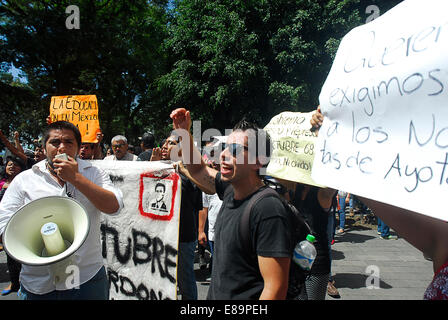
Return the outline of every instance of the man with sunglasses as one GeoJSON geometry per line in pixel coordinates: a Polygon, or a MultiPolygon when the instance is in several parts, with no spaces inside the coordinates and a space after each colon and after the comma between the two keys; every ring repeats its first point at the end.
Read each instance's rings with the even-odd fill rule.
{"type": "Polygon", "coordinates": [[[246,122],[241,122],[228,137],[226,145],[220,156],[221,162],[220,172],[206,165],[199,152],[194,146],[190,132],[191,120],[189,111],[182,108],[173,111],[170,116],[173,120],[173,126],[181,136],[181,147],[183,151],[183,162],[191,178],[203,191],[209,194],[217,193],[224,200],[215,225],[215,243],[211,282],[207,299],[285,299],[287,291],[290,262],[293,246],[290,226],[292,222],[281,201],[274,197],[265,197],[254,205],[249,221],[253,251],[245,252],[239,233],[239,227],[242,215],[251,198],[265,187],[259,171],[269,162],[270,150],[270,141],[266,132],[246,122]]]}
{"type": "Polygon", "coordinates": [[[114,154],[105,157],[104,160],[115,160],[132,161],[136,161],[138,157],[132,153],[128,152],[128,146],[129,148],[128,142],[126,137],[121,135],[117,135],[112,138],[111,143],[112,150],[114,154]]]}

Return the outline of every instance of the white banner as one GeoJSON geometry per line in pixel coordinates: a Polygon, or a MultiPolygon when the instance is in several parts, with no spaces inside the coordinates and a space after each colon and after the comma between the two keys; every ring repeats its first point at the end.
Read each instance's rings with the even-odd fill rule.
{"type": "Polygon", "coordinates": [[[342,40],[330,72],[320,94],[320,105],[325,118],[323,125],[320,129],[312,175],[313,179],[318,183],[391,204],[448,221],[444,199],[448,189],[448,0],[406,0],[372,22],[351,30],[342,40]]]}
{"type": "Polygon", "coordinates": [[[155,300],[176,299],[177,295],[177,260],[179,225],[179,217],[181,194],[181,180],[178,174],[174,172],[171,164],[160,162],[120,161],[92,161],[93,165],[97,166],[109,174],[114,185],[122,191],[124,199],[124,207],[120,213],[115,216],[103,215],[101,227],[103,255],[110,284],[110,299],[122,300],[126,299],[155,300]]]}

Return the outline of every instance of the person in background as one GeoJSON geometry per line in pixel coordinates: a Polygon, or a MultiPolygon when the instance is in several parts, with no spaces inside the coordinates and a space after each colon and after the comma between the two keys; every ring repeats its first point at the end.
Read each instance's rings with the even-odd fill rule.
{"type": "MultiPolygon", "coordinates": [[[[26,168],[24,162],[20,158],[16,157],[10,157],[7,161],[3,178],[0,182],[0,203],[7,189],[15,177],[26,168]]],[[[20,283],[19,279],[21,268],[21,264],[14,259],[6,252],[7,261],[7,265],[9,273],[10,283],[6,288],[2,290],[1,295],[4,296],[14,292],[18,291],[20,287],[20,283]]],[[[0,243],[2,240],[0,237],[0,243]]]]}
{"type": "Polygon", "coordinates": [[[105,156],[104,160],[110,160],[131,161],[135,161],[137,160],[137,156],[133,154],[128,152],[128,141],[126,137],[121,135],[117,135],[112,138],[111,142],[111,146],[114,154],[109,156],[105,156]]]}
{"type": "Polygon", "coordinates": [[[138,156],[137,162],[138,161],[150,161],[152,153],[152,151],[154,147],[155,139],[154,135],[150,132],[149,132],[142,134],[144,135],[140,138],[140,146],[142,150],[142,151],[138,156]]]}
{"type": "Polygon", "coordinates": [[[378,216],[377,219],[377,232],[383,240],[396,240],[399,238],[395,235],[391,235],[389,226],[381,219],[378,216]]]}
{"type": "MultiPolygon", "coordinates": [[[[214,238],[215,230],[215,222],[222,205],[222,201],[216,193],[211,195],[203,192],[202,196],[203,208],[199,213],[199,223],[198,242],[200,246],[198,249],[204,248],[208,245],[210,249],[211,259],[213,259],[214,238]]],[[[204,160],[208,166],[218,171],[220,167],[219,162],[219,156],[214,152],[218,153],[218,150],[222,150],[222,145],[220,145],[213,147],[214,141],[208,141],[204,148],[204,160]]],[[[212,266],[211,262],[210,266],[212,266]]],[[[201,261],[201,254],[200,259],[201,261]]]]}
{"type": "Polygon", "coordinates": [[[106,157],[111,156],[114,154],[112,148],[113,147],[109,147],[106,152],[106,157]]]}
{"type": "Polygon", "coordinates": [[[93,143],[82,143],[81,146],[80,150],[79,157],[84,160],[92,160],[94,156],[95,150],[95,144],[93,143]]]}
{"type": "Polygon", "coordinates": [[[0,140],[11,153],[15,156],[21,159],[25,164],[27,169],[30,168],[35,163],[34,154],[27,154],[24,150],[20,143],[20,139],[19,138],[20,136],[18,131],[14,131],[14,144],[11,143],[1,130],[0,131],[0,140]]]}
{"type": "Polygon", "coordinates": [[[327,234],[329,243],[328,245],[329,249],[330,267],[329,281],[327,287],[327,294],[334,298],[340,298],[340,294],[338,290],[335,285],[335,281],[331,271],[332,257],[332,245],[334,244],[334,240],[336,225],[336,219],[335,217],[337,209],[337,198],[336,193],[333,197],[332,204],[328,218],[328,223],[327,234]]]}
{"type": "MultiPolygon", "coordinates": [[[[196,279],[194,271],[195,250],[197,245],[198,233],[198,213],[203,208],[202,199],[202,191],[179,170],[181,181],[181,203],[179,229],[178,275],[178,280],[179,290],[183,300],[197,300],[198,295],[197,290],[196,279]]],[[[179,141],[180,137],[173,132],[164,142],[161,148],[155,148],[151,157],[151,161],[167,160],[176,161],[180,160],[182,152],[179,147],[179,141]]]]}
{"type": "Polygon", "coordinates": [[[339,190],[337,194],[339,207],[339,229],[335,232],[338,234],[344,233],[345,231],[345,216],[346,218],[345,209],[346,203],[349,202],[350,196],[350,194],[342,190],[339,190]]]}
{"type": "Polygon", "coordinates": [[[94,143],[93,158],[93,159],[98,160],[100,160],[104,158],[103,147],[103,141],[104,135],[101,130],[100,127],[97,131],[96,136],[96,143],[94,143]]]}
{"type": "Polygon", "coordinates": [[[46,159],[45,153],[44,152],[44,148],[40,145],[36,145],[34,151],[34,162],[37,163],[45,159],[46,159]]]}
{"type": "Polygon", "coordinates": [[[332,213],[333,200],[336,194],[336,190],[329,188],[320,188],[299,183],[297,183],[293,191],[294,196],[291,202],[303,215],[308,224],[311,228],[312,232],[316,239],[314,243],[317,253],[309,275],[306,279],[301,291],[296,298],[299,300],[325,300],[330,281],[331,265],[331,241],[329,238],[328,228],[332,213]]]}

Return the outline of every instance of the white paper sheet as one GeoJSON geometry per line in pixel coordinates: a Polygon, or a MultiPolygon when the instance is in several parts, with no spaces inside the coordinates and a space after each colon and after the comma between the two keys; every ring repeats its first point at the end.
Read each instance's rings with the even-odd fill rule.
{"type": "Polygon", "coordinates": [[[406,0],[373,21],[350,31],[342,40],[330,72],[319,97],[325,120],[320,130],[313,167],[312,177],[317,183],[408,209],[448,221],[445,198],[448,192],[448,0],[406,0]]]}

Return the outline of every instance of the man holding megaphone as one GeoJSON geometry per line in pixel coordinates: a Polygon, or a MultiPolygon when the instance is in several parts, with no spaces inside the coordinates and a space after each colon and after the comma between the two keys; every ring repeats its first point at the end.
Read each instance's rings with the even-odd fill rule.
{"type": "MultiPolygon", "coordinates": [[[[11,225],[15,220],[23,221],[15,218],[36,200],[48,197],[44,209],[48,211],[44,219],[51,215],[55,208],[62,208],[55,204],[52,208],[52,203],[57,201],[58,197],[67,200],[66,196],[73,198],[88,215],[87,230],[80,246],[70,257],[71,270],[79,275],[77,285],[73,286],[67,281],[62,281],[54,272],[55,268],[40,263],[41,256],[40,249],[44,244],[31,243],[29,253],[22,263],[22,268],[20,278],[21,286],[19,296],[23,300],[51,299],[108,299],[109,293],[108,282],[101,252],[100,229],[100,213],[114,214],[119,212],[123,206],[122,194],[120,190],[114,187],[108,175],[98,168],[93,166],[87,161],[77,158],[81,144],[81,135],[77,127],[68,122],[60,121],[50,124],[44,134],[43,143],[46,159],[39,162],[30,169],[23,172],[16,177],[9,187],[0,203],[0,234],[5,232],[4,240],[8,240],[6,230],[12,229],[7,224],[11,218],[11,225]]],[[[34,232],[41,232],[42,224],[38,219],[40,209],[29,213],[28,221],[19,225],[9,248],[8,241],[4,241],[6,250],[13,255],[18,247],[17,257],[29,248],[23,245],[15,246],[13,242],[18,242],[19,237],[17,233],[23,234],[24,240],[27,234],[34,232]],[[19,228],[24,226],[36,225],[37,231],[30,228],[19,228]]],[[[57,218],[61,221],[61,232],[64,238],[64,229],[65,219],[70,221],[75,219],[57,218]]],[[[78,227],[76,223],[69,228],[69,233],[76,233],[78,227]]],[[[66,258],[63,251],[61,257],[66,258]]]]}

